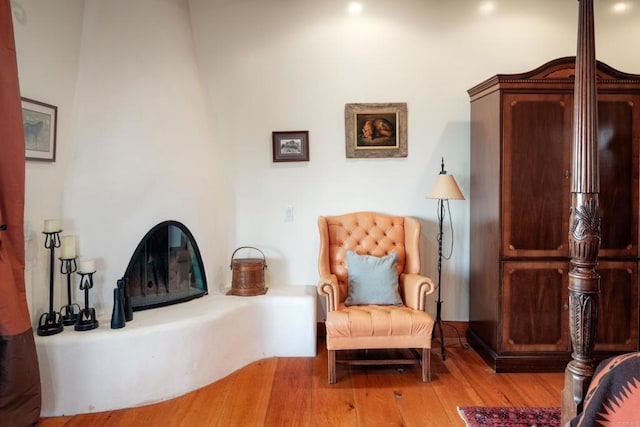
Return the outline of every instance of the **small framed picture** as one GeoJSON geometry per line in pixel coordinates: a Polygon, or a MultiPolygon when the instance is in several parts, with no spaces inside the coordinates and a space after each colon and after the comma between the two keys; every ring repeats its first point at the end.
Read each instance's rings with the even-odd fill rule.
{"type": "Polygon", "coordinates": [[[273,162],[286,162],[309,161],[309,131],[272,131],[273,155],[273,162]]]}
{"type": "Polygon", "coordinates": [[[48,161],[55,162],[56,150],[57,107],[37,101],[21,97],[22,115],[26,150],[25,155],[26,159],[48,161]]]}
{"type": "Polygon", "coordinates": [[[407,103],[351,103],[345,105],[346,158],[372,158],[407,157],[408,153],[407,146],[407,103]]]}

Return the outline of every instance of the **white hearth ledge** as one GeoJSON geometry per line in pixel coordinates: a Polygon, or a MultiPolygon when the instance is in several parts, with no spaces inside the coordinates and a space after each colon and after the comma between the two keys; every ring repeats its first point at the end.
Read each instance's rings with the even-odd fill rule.
{"type": "Polygon", "coordinates": [[[210,294],[186,303],[134,313],[134,318],[121,329],[110,329],[110,318],[99,318],[100,327],[91,331],[77,332],[69,325],[61,334],[50,336],[35,336],[42,386],[42,417],[98,412],[145,405],[171,399],[210,384],[255,361],[270,357],[314,357],[316,353],[316,286],[271,286],[266,295],[245,297],[210,294]]]}

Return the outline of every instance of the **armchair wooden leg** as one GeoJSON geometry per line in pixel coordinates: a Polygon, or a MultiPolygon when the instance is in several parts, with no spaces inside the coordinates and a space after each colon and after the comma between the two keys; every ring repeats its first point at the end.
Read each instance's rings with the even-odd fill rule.
{"type": "Polygon", "coordinates": [[[328,350],[328,383],[331,384],[335,384],[336,382],[336,350],[328,350]]]}
{"type": "Polygon", "coordinates": [[[430,349],[427,348],[423,348],[422,355],[422,376],[423,382],[431,382],[430,353],[430,349]]]}

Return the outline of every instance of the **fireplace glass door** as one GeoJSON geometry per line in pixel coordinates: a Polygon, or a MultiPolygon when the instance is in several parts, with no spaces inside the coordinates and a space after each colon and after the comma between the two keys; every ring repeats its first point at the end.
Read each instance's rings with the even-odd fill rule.
{"type": "Polygon", "coordinates": [[[187,301],[201,296],[207,293],[207,285],[201,256],[196,243],[190,231],[182,224],[176,221],[165,221],[152,228],[141,241],[135,251],[127,268],[125,275],[127,289],[133,310],[136,311],[164,306],[187,301]]]}

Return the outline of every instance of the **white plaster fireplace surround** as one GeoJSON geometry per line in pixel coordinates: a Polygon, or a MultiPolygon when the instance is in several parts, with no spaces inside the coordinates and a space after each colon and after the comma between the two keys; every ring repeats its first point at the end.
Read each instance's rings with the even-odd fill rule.
{"type": "MultiPolygon", "coordinates": [[[[90,294],[91,304],[100,316],[110,316],[116,282],[122,275],[136,245],[151,227],[168,218],[184,223],[196,237],[205,265],[209,288],[221,287],[226,282],[224,273],[228,267],[230,229],[232,221],[227,183],[224,172],[225,154],[214,137],[195,56],[187,1],[179,0],[162,1],[144,0],[133,2],[117,0],[107,2],[91,0],[85,3],[83,20],[82,41],[74,103],[73,128],[73,152],[65,172],[62,212],[64,234],[77,234],[81,257],[96,258],[95,285],[90,294]]],[[[34,316],[46,308],[46,295],[35,301],[34,316]]],[[[58,299],[67,295],[60,291],[58,299]]]]}
{"type": "Polygon", "coordinates": [[[45,417],[97,412],[144,405],[173,398],[211,383],[254,361],[269,357],[314,357],[316,353],[316,286],[295,286],[275,286],[269,289],[266,295],[247,297],[212,294],[184,303],[134,313],[134,319],[121,329],[110,329],[110,317],[99,318],[100,327],[92,331],[77,332],[70,328],[55,336],[35,336],[40,368],[43,398],[41,415],[45,417]]]}
{"type": "Polygon", "coordinates": [[[124,276],[129,290],[134,308],[133,318],[122,328],[112,329],[109,313],[98,315],[99,328],[87,331],[76,331],[69,326],[61,334],[49,336],[35,336],[42,383],[42,416],[55,416],[97,412],[138,406],[170,399],[209,384],[254,361],[271,356],[316,356],[316,286],[276,286],[265,295],[244,297],[215,293],[207,296],[205,267],[196,239],[184,224],[171,220],[156,224],[142,239],[134,251],[124,276]],[[133,303],[136,297],[140,305],[137,312],[133,303]]]}

